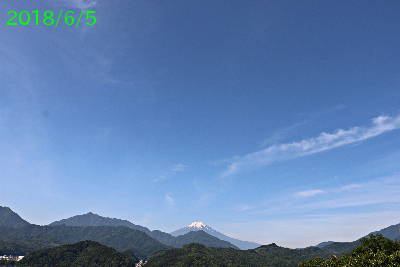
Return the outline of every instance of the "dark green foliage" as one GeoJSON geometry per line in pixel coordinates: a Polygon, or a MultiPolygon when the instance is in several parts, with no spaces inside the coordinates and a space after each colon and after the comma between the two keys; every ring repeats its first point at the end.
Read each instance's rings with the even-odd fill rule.
{"type": "Polygon", "coordinates": [[[332,255],[339,255],[349,253],[358,245],[361,245],[361,241],[359,240],[351,242],[334,242],[328,245],[323,247],[322,250],[326,252],[327,254],[332,255]]]}
{"type": "Polygon", "coordinates": [[[0,241],[0,255],[13,255],[24,256],[36,250],[47,248],[51,245],[49,245],[44,243],[37,242],[31,241],[33,242],[21,240],[17,243],[4,241],[0,241]]]}
{"type": "Polygon", "coordinates": [[[87,240],[97,241],[104,245],[114,248],[119,251],[131,248],[135,255],[141,258],[145,258],[157,251],[171,248],[162,244],[141,231],[119,226],[120,227],[104,226],[83,227],[59,226],[44,226],[30,225],[24,227],[16,228],[0,227],[0,236],[2,240],[12,242],[18,244],[23,244],[34,243],[38,246],[36,250],[45,247],[53,247],[57,245],[77,243],[77,242],[87,240]]]}
{"type": "Polygon", "coordinates": [[[107,247],[97,242],[91,241],[83,241],[78,243],[69,245],[63,245],[55,248],[51,248],[34,252],[26,256],[19,262],[18,266],[43,267],[47,267],[60,266],[58,267],[80,266],[91,267],[89,266],[128,267],[134,267],[135,265],[128,256],[118,252],[113,248],[107,247]]]}
{"type": "Polygon", "coordinates": [[[376,235],[371,234],[368,238],[362,238],[361,241],[362,245],[361,246],[357,246],[351,253],[352,257],[357,255],[362,254],[369,252],[376,253],[379,251],[381,251],[387,255],[391,255],[395,252],[400,250],[400,242],[390,240],[390,239],[384,237],[380,234],[376,235]]]}
{"type": "Polygon", "coordinates": [[[17,262],[10,260],[0,260],[0,266],[13,266],[17,265],[17,262]]]}
{"type": "Polygon", "coordinates": [[[128,221],[114,218],[103,217],[99,215],[90,212],[83,215],[77,215],[67,219],[65,219],[51,223],[49,226],[61,225],[72,226],[124,226],[128,227],[132,229],[139,230],[144,232],[149,235],[152,232],[148,228],[138,225],[136,225],[128,221]]]}
{"type": "Polygon", "coordinates": [[[160,242],[164,244],[169,245],[175,247],[176,247],[175,242],[175,237],[167,233],[157,230],[153,230],[149,235],[160,242]]]}
{"type": "Polygon", "coordinates": [[[127,249],[121,252],[126,256],[131,259],[131,261],[135,263],[139,262],[139,260],[134,253],[132,249],[127,249]]]}
{"type": "Polygon", "coordinates": [[[4,207],[0,206],[0,226],[17,227],[19,227],[29,225],[29,223],[21,218],[18,214],[14,212],[8,207],[4,207]]]}
{"type": "Polygon", "coordinates": [[[361,238],[361,245],[357,246],[351,251],[350,255],[346,254],[339,257],[333,256],[328,260],[318,257],[312,260],[301,262],[298,267],[323,267],[366,266],[400,266],[400,241],[393,241],[384,237],[380,234],[375,235],[371,234],[369,238],[361,238]]]}
{"type": "Polygon", "coordinates": [[[199,244],[189,244],[191,245],[186,245],[179,249],[174,249],[157,253],[149,258],[146,267],[177,266],[249,266],[297,266],[300,261],[310,259],[318,256],[328,257],[321,249],[315,247],[299,250],[284,248],[280,247],[275,244],[260,247],[255,249],[247,250],[238,250],[230,248],[209,248],[199,244]]]}

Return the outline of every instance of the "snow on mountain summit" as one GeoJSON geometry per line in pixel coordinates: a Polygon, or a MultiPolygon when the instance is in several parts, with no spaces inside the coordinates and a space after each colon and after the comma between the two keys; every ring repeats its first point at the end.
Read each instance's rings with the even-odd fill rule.
{"type": "Polygon", "coordinates": [[[216,231],[202,222],[192,222],[192,223],[178,230],[171,233],[171,235],[176,236],[183,235],[191,231],[197,231],[202,230],[212,235],[213,235],[212,233],[218,232],[216,231]]]}
{"type": "Polygon", "coordinates": [[[190,224],[189,223],[188,227],[197,227],[199,228],[206,225],[202,222],[194,222],[190,224]]]}
{"type": "Polygon", "coordinates": [[[192,222],[192,223],[185,227],[183,228],[189,228],[191,232],[192,231],[198,231],[195,229],[191,229],[193,228],[197,228],[198,230],[202,230],[206,229],[211,231],[212,232],[216,231],[209,226],[202,222],[192,222]]]}

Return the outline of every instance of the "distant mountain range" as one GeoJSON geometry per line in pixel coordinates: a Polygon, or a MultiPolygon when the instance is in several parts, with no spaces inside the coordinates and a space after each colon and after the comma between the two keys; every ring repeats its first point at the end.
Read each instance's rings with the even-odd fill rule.
{"type": "MultiPolygon", "coordinates": [[[[23,219],[9,208],[0,206],[0,251],[18,251],[24,254],[40,249],[87,240],[97,241],[104,245],[113,247],[119,251],[130,249],[140,258],[145,258],[153,253],[174,248],[181,248],[185,245],[193,243],[199,243],[209,247],[231,248],[256,250],[262,247],[255,243],[233,239],[200,222],[195,222],[170,234],[157,230],[151,231],[147,228],[124,220],[103,217],[96,214],[90,213],[75,216],[52,223],[48,226],[33,225],[23,219]]],[[[321,255],[340,254],[350,252],[353,248],[361,243],[359,239],[352,242],[337,242],[329,241],[318,244],[313,252],[321,255]]],[[[381,234],[385,237],[393,240],[400,239],[400,224],[396,224],[370,234],[381,234]]]]}
{"type": "Polygon", "coordinates": [[[77,215],[67,219],[65,219],[51,223],[49,226],[61,225],[72,226],[125,226],[137,230],[144,232],[151,237],[164,244],[167,245],[178,248],[182,247],[184,245],[192,243],[199,243],[204,245],[208,247],[217,247],[232,248],[239,249],[238,247],[232,244],[228,241],[222,240],[204,231],[202,231],[197,234],[191,234],[187,233],[181,236],[177,237],[171,235],[167,233],[157,230],[151,231],[147,228],[139,225],[136,225],[126,220],[122,220],[114,218],[103,217],[90,212],[83,215],[77,215]]]}
{"type": "Polygon", "coordinates": [[[238,247],[243,250],[249,249],[253,249],[262,245],[253,242],[243,241],[229,237],[219,232],[208,226],[202,222],[194,222],[186,226],[171,233],[172,236],[177,236],[184,235],[190,232],[195,231],[203,231],[211,235],[220,239],[228,242],[238,247]]]}

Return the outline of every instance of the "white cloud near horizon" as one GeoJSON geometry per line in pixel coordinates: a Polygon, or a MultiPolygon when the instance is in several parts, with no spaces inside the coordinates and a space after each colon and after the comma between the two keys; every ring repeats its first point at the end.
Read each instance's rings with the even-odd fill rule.
{"type": "Polygon", "coordinates": [[[307,214],[311,212],[317,212],[352,207],[366,207],[370,205],[393,204],[400,203],[400,195],[397,193],[400,189],[400,174],[388,177],[383,177],[367,181],[363,183],[353,184],[330,188],[318,189],[293,193],[282,193],[280,198],[271,199],[264,202],[253,205],[247,203],[243,203],[233,208],[240,212],[246,212],[254,214],[267,214],[275,216],[285,214],[292,214],[300,213],[307,214]],[[312,197],[317,195],[321,195],[321,197],[314,199],[312,197]]]}
{"type": "Polygon", "coordinates": [[[400,128],[400,115],[395,117],[385,116],[380,116],[372,119],[372,125],[369,127],[353,127],[347,130],[339,129],[332,133],[323,132],[316,137],[303,140],[299,142],[288,143],[272,145],[267,148],[250,153],[244,156],[232,159],[226,170],[222,172],[221,176],[226,177],[235,174],[244,169],[264,166],[274,162],[301,157],[308,155],[317,153],[350,144],[360,142],[387,132],[400,128]]]}

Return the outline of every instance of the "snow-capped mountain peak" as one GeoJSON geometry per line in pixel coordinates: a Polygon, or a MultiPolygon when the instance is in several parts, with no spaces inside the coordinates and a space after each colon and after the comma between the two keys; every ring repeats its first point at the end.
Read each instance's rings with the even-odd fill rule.
{"type": "Polygon", "coordinates": [[[192,223],[178,230],[171,233],[171,235],[176,236],[182,235],[187,233],[191,231],[197,231],[202,230],[212,235],[213,235],[212,233],[218,232],[216,231],[202,222],[192,222],[192,223]]]}
{"type": "Polygon", "coordinates": [[[195,228],[207,228],[207,225],[202,222],[194,222],[190,224],[186,227],[190,228],[194,227],[195,228]]]}
{"type": "Polygon", "coordinates": [[[223,234],[215,230],[209,226],[202,222],[192,222],[192,223],[182,228],[170,233],[173,236],[177,236],[186,234],[192,231],[199,231],[201,230],[211,235],[220,239],[231,243],[242,249],[249,249],[257,247],[261,245],[256,243],[234,239],[223,234]]]}

